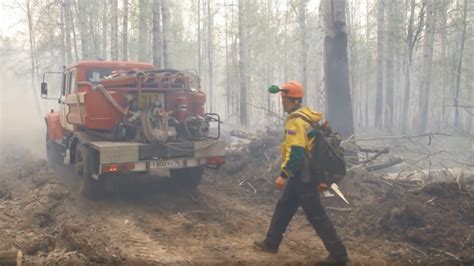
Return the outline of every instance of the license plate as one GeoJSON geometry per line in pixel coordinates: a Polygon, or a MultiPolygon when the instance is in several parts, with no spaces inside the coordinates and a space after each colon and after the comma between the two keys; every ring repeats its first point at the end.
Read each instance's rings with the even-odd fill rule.
{"type": "Polygon", "coordinates": [[[184,160],[159,160],[157,161],[151,161],[150,164],[150,169],[163,168],[182,168],[186,165],[184,165],[184,160]]]}

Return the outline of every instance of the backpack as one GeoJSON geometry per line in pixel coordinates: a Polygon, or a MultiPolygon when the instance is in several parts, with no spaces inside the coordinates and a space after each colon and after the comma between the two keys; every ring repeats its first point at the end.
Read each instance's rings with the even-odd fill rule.
{"type": "Polygon", "coordinates": [[[331,129],[326,125],[322,126],[317,122],[315,122],[305,115],[300,113],[295,113],[291,116],[300,118],[311,125],[316,134],[316,141],[310,152],[307,156],[309,160],[310,168],[313,174],[323,179],[322,182],[329,184],[336,183],[342,180],[346,174],[346,163],[344,157],[344,149],[340,146],[341,142],[341,137],[339,133],[333,133],[331,129]]]}

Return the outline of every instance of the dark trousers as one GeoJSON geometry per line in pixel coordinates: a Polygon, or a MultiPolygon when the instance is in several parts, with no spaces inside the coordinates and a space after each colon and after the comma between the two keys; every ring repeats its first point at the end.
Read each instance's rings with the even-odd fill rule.
{"type": "Polygon", "coordinates": [[[338,237],[333,225],[326,213],[321,201],[316,181],[302,182],[298,176],[289,178],[285,187],[282,195],[276,206],[266,238],[265,243],[273,248],[278,248],[282,240],[283,234],[299,206],[302,206],[307,218],[321,239],[329,253],[334,257],[340,257],[347,256],[346,248],[338,237]]]}

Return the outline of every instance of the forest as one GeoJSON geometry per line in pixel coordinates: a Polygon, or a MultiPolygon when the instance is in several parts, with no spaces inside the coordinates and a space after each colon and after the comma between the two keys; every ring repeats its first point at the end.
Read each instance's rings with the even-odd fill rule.
{"type": "Polygon", "coordinates": [[[0,265],[310,265],[332,257],[326,243],[343,242],[349,254],[341,254],[335,262],[351,265],[474,265],[474,257],[474,0],[27,0],[0,0],[0,265]],[[281,91],[287,80],[302,83],[305,95],[299,110],[309,112],[313,123],[305,123],[305,146],[290,142],[297,131],[287,125],[304,124],[287,113],[302,100],[268,93],[281,91]],[[285,196],[296,206],[294,216],[278,249],[265,249],[264,235],[285,196]],[[328,144],[326,157],[305,156],[305,151],[317,152],[318,143],[328,144]],[[334,226],[341,241],[321,242],[334,226]],[[338,169],[318,168],[327,159],[337,159],[338,169]],[[324,113],[320,128],[315,122],[321,116],[311,109],[324,113]],[[316,208],[316,215],[304,215],[308,208],[316,208]],[[316,135],[316,145],[309,141],[313,130],[316,135]],[[318,230],[315,219],[329,230],[318,230]],[[291,159],[296,171],[288,171],[291,159]]]}
{"type": "MultiPolygon", "coordinates": [[[[326,35],[322,9],[319,1],[297,0],[260,1],[204,0],[175,1],[141,0],[105,1],[79,0],[29,0],[6,2],[4,6],[16,12],[16,18],[21,30],[10,36],[0,36],[1,55],[6,67],[31,76],[31,88],[35,88],[43,71],[59,71],[64,66],[83,60],[115,60],[151,62],[159,68],[194,69],[200,74],[202,87],[208,96],[208,110],[221,114],[230,125],[255,125],[264,119],[271,124],[277,121],[270,114],[282,114],[278,98],[270,95],[260,96],[270,84],[280,84],[288,80],[300,80],[307,90],[306,104],[326,112],[326,95],[324,73],[324,41],[326,35]]],[[[468,0],[400,0],[396,1],[370,0],[348,0],[345,7],[346,28],[348,41],[347,49],[350,73],[350,99],[355,130],[362,133],[373,131],[390,134],[404,134],[434,132],[447,129],[462,134],[472,134],[473,94],[473,35],[474,3],[468,0]]]]}

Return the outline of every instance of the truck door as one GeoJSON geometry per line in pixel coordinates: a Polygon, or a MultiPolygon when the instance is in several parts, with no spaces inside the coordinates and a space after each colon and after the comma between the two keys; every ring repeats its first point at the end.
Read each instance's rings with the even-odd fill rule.
{"type": "Polygon", "coordinates": [[[66,71],[63,76],[63,85],[61,94],[58,103],[59,101],[60,118],[61,126],[65,129],[71,131],[73,131],[73,125],[67,122],[67,115],[69,111],[69,107],[66,103],[66,96],[70,94],[71,92],[75,90],[75,83],[76,85],[75,79],[76,73],[75,69],[71,69],[67,71],[66,71]]]}

